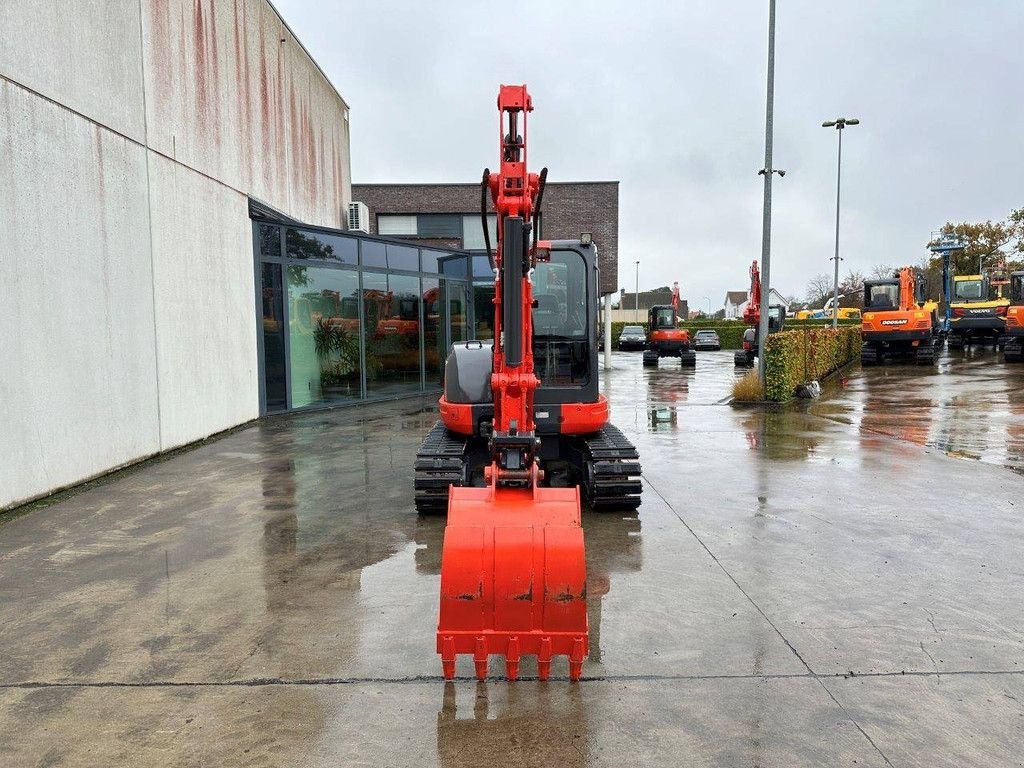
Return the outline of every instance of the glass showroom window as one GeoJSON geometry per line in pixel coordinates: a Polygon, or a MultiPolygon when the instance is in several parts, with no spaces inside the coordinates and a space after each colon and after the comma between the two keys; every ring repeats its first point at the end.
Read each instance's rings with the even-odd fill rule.
{"type": "Polygon", "coordinates": [[[287,266],[291,387],[291,408],[297,408],[313,404],[343,401],[360,398],[360,330],[358,273],[354,271],[291,264],[287,266]]]}
{"type": "Polygon", "coordinates": [[[423,302],[420,291],[420,280],[418,276],[368,272],[363,273],[363,301],[366,324],[365,353],[368,397],[383,397],[404,394],[421,390],[420,359],[420,309],[423,302]]]}
{"type": "Polygon", "coordinates": [[[267,410],[272,412],[284,410],[287,406],[285,351],[285,331],[283,303],[283,289],[281,276],[282,264],[263,262],[261,266],[262,288],[262,321],[265,399],[267,410]]]}
{"type": "Polygon", "coordinates": [[[425,369],[425,381],[427,389],[432,389],[442,385],[442,371],[448,345],[446,330],[443,317],[444,294],[446,287],[444,282],[435,277],[425,277],[422,282],[423,292],[424,361],[425,369]]]}
{"type": "Polygon", "coordinates": [[[358,264],[358,242],[354,238],[327,234],[314,231],[301,231],[290,227],[286,233],[286,257],[294,259],[312,259],[334,261],[353,266],[358,264]]]}

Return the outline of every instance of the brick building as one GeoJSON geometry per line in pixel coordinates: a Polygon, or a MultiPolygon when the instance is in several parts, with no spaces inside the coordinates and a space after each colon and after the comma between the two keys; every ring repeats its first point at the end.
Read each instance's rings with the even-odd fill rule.
{"type": "MultiPolygon", "coordinates": [[[[483,231],[479,221],[480,189],[478,182],[448,184],[352,184],[352,200],[367,205],[369,233],[417,240],[420,244],[477,251],[484,250],[483,231]]],[[[618,200],[618,181],[595,182],[549,182],[545,188],[541,218],[541,236],[545,239],[572,239],[584,232],[592,233],[599,255],[601,295],[617,292],[618,200]]],[[[492,220],[492,245],[495,240],[492,220]]]]}

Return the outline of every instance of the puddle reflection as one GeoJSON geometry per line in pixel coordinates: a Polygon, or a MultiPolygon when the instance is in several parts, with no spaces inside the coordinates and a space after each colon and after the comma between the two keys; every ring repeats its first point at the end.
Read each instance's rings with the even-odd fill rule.
{"type": "Polygon", "coordinates": [[[443,687],[441,706],[437,716],[437,763],[444,768],[478,768],[483,765],[502,765],[511,762],[535,765],[584,766],[590,762],[589,732],[587,725],[584,686],[558,682],[494,683],[479,682],[473,687],[447,682],[443,687]]]}

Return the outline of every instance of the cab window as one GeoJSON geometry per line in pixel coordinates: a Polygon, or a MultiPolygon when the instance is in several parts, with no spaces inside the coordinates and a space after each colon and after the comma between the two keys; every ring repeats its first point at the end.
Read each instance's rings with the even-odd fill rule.
{"type": "Polygon", "coordinates": [[[867,290],[867,308],[874,309],[891,309],[899,307],[899,286],[894,284],[870,285],[867,290]]]}
{"type": "Polygon", "coordinates": [[[954,292],[955,298],[967,301],[984,299],[982,280],[965,280],[963,281],[955,281],[954,292]]]}
{"type": "Polygon", "coordinates": [[[675,320],[672,308],[668,307],[662,307],[654,311],[653,327],[660,329],[675,329],[675,320]]]}
{"type": "Polygon", "coordinates": [[[574,250],[552,250],[549,261],[537,264],[532,277],[535,306],[532,312],[534,337],[533,346],[535,372],[543,386],[578,386],[586,383],[590,379],[588,344],[588,303],[586,262],[581,254],[574,250]]]}

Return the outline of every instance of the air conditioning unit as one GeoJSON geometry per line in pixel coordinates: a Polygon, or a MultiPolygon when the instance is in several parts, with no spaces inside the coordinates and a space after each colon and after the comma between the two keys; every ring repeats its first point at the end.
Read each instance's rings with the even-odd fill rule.
{"type": "Polygon", "coordinates": [[[369,210],[366,204],[361,202],[350,202],[348,206],[348,229],[354,231],[358,231],[369,234],[370,230],[369,215],[369,210]]]}

